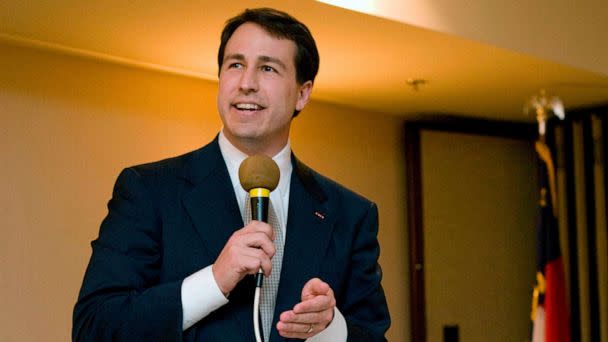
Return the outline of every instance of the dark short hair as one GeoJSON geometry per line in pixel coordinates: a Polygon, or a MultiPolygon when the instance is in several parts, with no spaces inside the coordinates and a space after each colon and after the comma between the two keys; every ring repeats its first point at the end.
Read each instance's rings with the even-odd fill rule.
{"type": "Polygon", "coordinates": [[[250,22],[259,25],[269,33],[279,38],[284,38],[292,41],[297,45],[297,50],[295,56],[296,80],[299,84],[303,84],[309,80],[314,82],[319,66],[319,56],[316,44],[308,28],[302,23],[288,14],[284,12],[269,8],[258,8],[256,9],[247,9],[243,12],[235,17],[228,20],[221,34],[221,43],[218,52],[218,74],[220,73],[223,62],[225,47],[228,41],[237,28],[243,24],[250,22]]]}

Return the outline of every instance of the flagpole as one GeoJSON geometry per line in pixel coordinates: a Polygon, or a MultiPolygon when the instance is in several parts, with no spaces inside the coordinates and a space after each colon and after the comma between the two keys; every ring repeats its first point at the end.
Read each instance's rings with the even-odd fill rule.
{"type": "Polygon", "coordinates": [[[531,317],[533,324],[531,337],[533,342],[570,342],[570,335],[568,311],[565,299],[565,291],[563,261],[561,257],[557,227],[557,196],[555,186],[555,169],[552,159],[550,150],[545,141],[547,121],[552,113],[560,119],[565,117],[564,107],[560,99],[556,97],[548,97],[545,90],[541,89],[538,95],[532,96],[523,108],[525,113],[533,112],[536,116],[539,132],[539,138],[535,145],[538,156],[541,162],[539,214],[537,231],[538,237],[538,259],[536,281],[533,292],[531,317]]]}

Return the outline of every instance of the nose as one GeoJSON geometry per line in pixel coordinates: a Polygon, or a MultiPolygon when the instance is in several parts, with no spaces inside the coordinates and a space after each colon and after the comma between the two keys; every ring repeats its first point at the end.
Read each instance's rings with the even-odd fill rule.
{"type": "Polygon", "coordinates": [[[258,82],[256,70],[252,68],[247,68],[242,72],[239,87],[242,92],[247,93],[256,92],[258,89],[258,82]]]}

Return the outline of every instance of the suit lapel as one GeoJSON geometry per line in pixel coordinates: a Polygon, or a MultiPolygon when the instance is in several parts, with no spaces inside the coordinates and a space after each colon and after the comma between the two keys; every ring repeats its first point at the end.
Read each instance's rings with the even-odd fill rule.
{"type": "Polygon", "coordinates": [[[227,169],[220,152],[217,139],[200,152],[203,152],[191,161],[187,169],[187,177],[194,185],[191,191],[183,196],[183,203],[212,260],[216,259],[228,239],[234,232],[242,227],[243,223],[227,169]]]}
{"type": "Polygon", "coordinates": [[[328,247],[333,228],[333,215],[325,194],[314,178],[310,169],[296,159],[292,158],[294,169],[290,185],[290,194],[284,253],[282,268],[273,323],[273,328],[271,340],[276,341],[282,339],[275,328],[280,314],[285,311],[293,308],[301,299],[301,291],[306,281],[319,276],[319,270],[328,247]]]}
{"type": "MultiPolygon", "coordinates": [[[[212,143],[197,152],[185,169],[184,177],[194,185],[191,191],[185,194],[182,199],[183,205],[201,239],[203,247],[208,254],[210,260],[215,261],[219,255],[223,247],[234,232],[243,227],[243,222],[231,181],[216,138],[212,143]]],[[[231,313],[237,325],[242,331],[242,336],[253,336],[252,327],[252,311],[241,306],[242,302],[253,303],[254,282],[246,277],[233,291],[229,305],[235,305],[231,313]]]]}

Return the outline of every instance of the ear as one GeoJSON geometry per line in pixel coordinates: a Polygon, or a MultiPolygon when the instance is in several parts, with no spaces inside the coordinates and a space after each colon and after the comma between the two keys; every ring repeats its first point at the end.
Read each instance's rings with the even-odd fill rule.
{"type": "Polygon", "coordinates": [[[300,112],[305,106],[308,102],[313,88],[313,83],[310,79],[300,86],[299,91],[298,98],[295,109],[300,112]]]}

